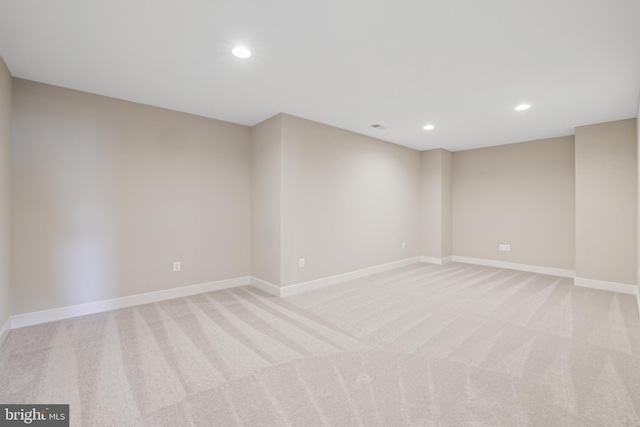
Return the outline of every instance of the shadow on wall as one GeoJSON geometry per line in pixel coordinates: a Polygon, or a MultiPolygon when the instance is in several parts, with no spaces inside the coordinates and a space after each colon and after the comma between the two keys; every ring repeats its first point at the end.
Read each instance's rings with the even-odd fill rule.
{"type": "Polygon", "coordinates": [[[104,144],[79,137],[70,132],[62,138],[65,144],[38,144],[35,138],[26,140],[19,150],[14,150],[13,179],[19,182],[21,191],[13,194],[12,209],[21,215],[13,221],[13,259],[21,261],[13,264],[12,275],[21,279],[15,289],[14,314],[111,298],[117,295],[117,188],[113,162],[104,144]]]}
{"type": "Polygon", "coordinates": [[[250,272],[250,131],[248,127],[14,78],[13,117],[11,149],[12,268],[13,311],[14,315],[248,276],[250,272]],[[171,270],[173,261],[183,262],[179,275],[171,270]]]}

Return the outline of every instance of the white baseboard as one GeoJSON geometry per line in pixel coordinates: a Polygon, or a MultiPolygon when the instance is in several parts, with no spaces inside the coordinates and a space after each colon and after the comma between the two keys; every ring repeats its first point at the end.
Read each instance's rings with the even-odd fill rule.
{"type": "MultiPolygon", "coordinates": [[[[574,285],[577,286],[608,291],[614,292],[634,295],[639,296],[638,287],[634,285],[612,282],[576,277],[574,280],[574,285]]],[[[640,305],[640,298],[639,303],[640,305]]]]}
{"type": "Polygon", "coordinates": [[[249,276],[245,276],[236,278],[200,284],[135,295],[59,308],[13,316],[11,318],[11,329],[12,329],[60,320],[90,314],[172,299],[225,289],[249,284],[249,276]]]}
{"type": "Polygon", "coordinates": [[[250,280],[250,284],[255,287],[271,295],[279,297],[281,296],[281,288],[278,286],[265,281],[251,275],[250,280]]]}
{"type": "Polygon", "coordinates": [[[420,258],[420,262],[433,264],[440,265],[445,265],[450,263],[454,261],[452,256],[441,258],[432,257],[426,256],[421,256],[420,258]]]}
{"type": "Polygon", "coordinates": [[[522,264],[500,261],[474,258],[459,256],[452,256],[453,262],[457,262],[478,265],[493,267],[523,271],[549,275],[570,278],[575,278],[575,270],[569,270],[556,268],[522,264]]]}
{"type": "Polygon", "coordinates": [[[283,297],[289,296],[316,289],[328,286],[382,272],[408,265],[420,262],[420,257],[414,257],[402,260],[380,265],[351,272],[328,277],[287,286],[280,288],[280,296],[283,297]]]}
{"type": "Polygon", "coordinates": [[[5,323],[0,330],[0,349],[8,337],[8,336],[11,329],[12,320],[10,316],[6,321],[5,323]]]}
{"type": "Polygon", "coordinates": [[[576,277],[574,280],[574,286],[589,288],[620,293],[634,295],[636,296],[639,313],[640,316],[640,289],[635,285],[612,282],[576,277]]]}

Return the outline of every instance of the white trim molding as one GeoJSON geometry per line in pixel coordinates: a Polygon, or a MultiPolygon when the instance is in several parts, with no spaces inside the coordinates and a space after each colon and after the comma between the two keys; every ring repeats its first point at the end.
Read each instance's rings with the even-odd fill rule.
{"type": "Polygon", "coordinates": [[[420,262],[433,264],[440,265],[445,265],[450,263],[454,261],[452,256],[441,258],[426,256],[421,256],[420,258],[420,262]]]}
{"type": "Polygon", "coordinates": [[[0,349],[6,340],[9,334],[11,329],[12,319],[11,317],[7,318],[7,319],[5,323],[0,330],[0,349]]]}
{"type": "Polygon", "coordinates": [[[549,275],[570,278],[575,278],[575,271],[563,269],[516,263],[484,259],[473,258],[453,255],[453,262],[457,262],[478,265],[493,267],[523,271],[549,275]]]}
{"type": "MultiPolygon", "coordinates": [[[[581,287],[596,289],[614,292],[634,295],[638,296],[638,287],[634,285],[590,279],[576,277],[574,280],[574,285],[581,287]]],[[[639,303],[640,305],[640,298],[639,303]]]]}
{"type": "Polygon", "coordinates": [[[274,296],[279,297],[281,296],[281,288],[278,286],[258,278],[251,275],[250,280],[250,285],[254,286],[254,287],[267,293],[274,296]]]}
{"type": "Polygon", "coordinates": [[[341,274],[319,279],[286,286],[280,288],[280,296],[285,297],[316,289],[352,280],[364,277],[369,275],[378,273],[420,262],[420,257],[414,257],[389,263],[341,274]]]}
{"type": "Polygon", "coordinates": [[[183,297],[241,286],[249,284],[249,276],[241,277],[170,289],[93,302],[12,316],[10,324],[12,329],[44,323],[117,309],[183,297]]]}

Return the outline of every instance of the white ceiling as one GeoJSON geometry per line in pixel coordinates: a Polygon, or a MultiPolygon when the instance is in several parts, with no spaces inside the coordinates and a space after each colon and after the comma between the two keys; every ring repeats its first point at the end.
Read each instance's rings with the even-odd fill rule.
{"type": "Polygon", "coordinates": [[[636,117],[640,87],[640,0],[179,0],[0,0],[0,52],[14,76],[252,126],[282,111],[421,150],[441,147],[456,150],[572,134],[575,126],[636,117]],[[229,53],[236,44],[244,44],[254,52],[250,59],[237,59],[229,53]],[[514,107],[524,101],[533,105],[527,112],[514,112],[514,107]],[[427,133],[421,127],[432,122],[437,128],[427,133]],[[386,131],[370,128],[375,122],[387,127],[386,131]]]}

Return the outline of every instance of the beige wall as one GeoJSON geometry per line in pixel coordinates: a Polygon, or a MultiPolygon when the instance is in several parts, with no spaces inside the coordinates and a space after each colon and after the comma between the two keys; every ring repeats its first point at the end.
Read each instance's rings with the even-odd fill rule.
{"type": "Polygon", "coordinates": [[[574,137],[562,137],[465,151],[453,152],[453,254],[460,256],[573,270],[574,266],[575,236],[574,205],[574,137]],[[500,252],[497,246],[502,243],[511,245],[511,252],[500,252]]]}
{"type": "Polygon", "coordinates": [[[422,187],[420,201],[420,227],[419,231],[420,239],[420,255],[435,258],[444,258],[452,255],[452,208],[451,204],[452,200],[452,153],[442,149],[435,149],[422,152],[421,180],[422,187]]]}
{"type": "Polygon", "coordinates": [[[442,257],[448,257],[453,255],[453,175],[453,153],[443,149],[442,158],[442,226],[443,230],[442,241],[442,257]]]}
{"type": "Polygon", "coordinates": [[[580,127],[576,128],[576,152],[575,156],[576,168],[576,277],[628,284],[636,284],[637,204],[637,152],[636,119],[625,120],[580,127]]]}
{"type": "MultiPolygon", "coordinates": [[[[440,258],[452,255],[575,270],[579,277],[636,284],[637,190],[637,129],[633,120],[577,128],[577,138],[565,137],[451,153],[443,149],[421,152],[282,113],[251,128],[22,80],[13,79],[11,210],[14,219],[11,236],[13,315],[28,312],[250,275],[282,287],[422,255],[440,258]],[[170,263],[180,260],[184,271],[173,274],[170,263]],[[498,252],[498,243],[510,243],[512,252],[498,252]],[[299,258],[305,258],[306,266],[299,268],[299,258]]],[[[5,67],[0,67],[0,149],[0,163],[7,148],[12,81],[5,67]]],[[[9,315],[7,257],[3,256],[5,281],[0,273],[0,322],[9,315]]],[[[0,210],[9,208],[1,193],[8,166],[2,165],[0,179],[0,210]]],[[[4,214],[0,232],[7,236],[8,215],[4,214]]]]}
{"type": "Polygon", "coordinates": [[[282,213],[282,285],[284,286],[327,277],[418,256],[418,220],[420,189],[420,152],[294,116],[282,115],[282,134],[283,138],[282,213]],[[306,265],[303,269],[299,267],[299,258],[305,258],[306,265]],[[402,250],[402,242],[406,242],[406,248],[402,250]]]}
{"type": "Polygon", "coordinates": [[[281,280],[280,273],[281,259],[280,255],[281,239],[281,187],[282,163],[281,159],[282,151],[282,116],[278,115],[254,126],[251,130],[252,160],[251,199],[251,275],[257,278],[279,286],[281,280]]]}
{"type": "Polygon", "coordinates": [[[250,275],[250,131],[247,127],[22,80],[14,79],[12,146],[12,279],[14,315],[28,312],[250,275]],[[182,272],[172,273],[172,261],[182,261],[182,272]]]}
{"type": "Polygon", "coordinates": [[[11,314],[11,297],[9,265],[9,244],[10,240],[9,221],[10,216],[9,197],[9,157],[12,87],[12,79],[9,70],[0,56],[0,328],[2,328],[11,314]]]}

